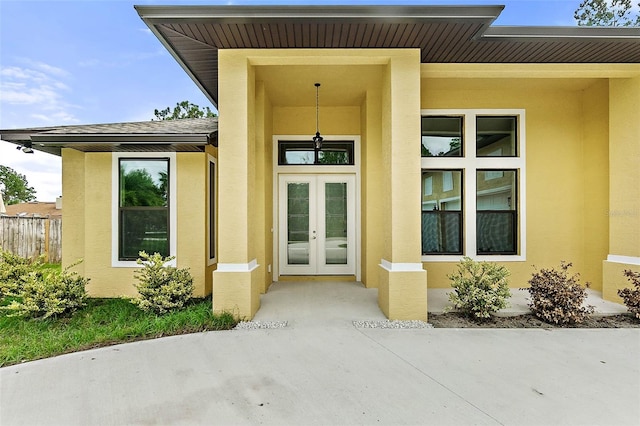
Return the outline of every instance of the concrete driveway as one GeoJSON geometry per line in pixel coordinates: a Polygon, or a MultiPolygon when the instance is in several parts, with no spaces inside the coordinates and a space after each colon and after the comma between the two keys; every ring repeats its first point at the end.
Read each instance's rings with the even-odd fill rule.
{"type": "Polygon", "coordinates": [[[352,320],[385,318],[373,304],[375,292],[350,283],[334,283],[324,287],[317,283],[301,287],[283,284],[264,295],[259,321],[288,321],[285,328],[201,333],[134,343],[77,353],[0,369],[0,425],[240,424],[317,425],[335,424],[403,424],[606,425],[640,425],[640,329],[371,329],[354,327],[352,320]]]}

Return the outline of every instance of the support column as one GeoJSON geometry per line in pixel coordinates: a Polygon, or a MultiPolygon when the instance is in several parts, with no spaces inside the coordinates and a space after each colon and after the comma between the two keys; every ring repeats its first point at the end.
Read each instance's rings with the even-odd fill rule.
{"type": "Polygon", "coordinates": [[[385,75],[382,99],[382,155],[384,182],[380,195],[387,198],[384,226],[384,249],[379,271],[379,305],[389,319],[413,320],[427,320],[427,279],[421,263],[420,170],[421,166],[419,147],[420,133],[420,50],[403,50],[392,56],[385,75]]]}
{"type": "Polygon", "coordinates": [[[239,50],[220,50],[218,54],[219,80],[225,82],[219,86],[219,139],[218,164],[219,174],[218,207],[219,223],[224,225],[218,228],[219,264],[213,274],[213,312],[231,312],[236,318],[251,319],[258,310],[260,302],[259,296],[258,275],[259,267],[250,239],[253,234],[253,222],[251,213],[255,197],[255,84],[254,69],[249,63],[246,52],[239,50]]]}
{"type": "Polygon", "coordinates": [[[609,87],[609,171],[609,252],[607,260],[603,262],[603,297],[608,300],[621,301],[617,294],[617,290],[631,285],[621,273],[626,269],[640,272],[640,170],[638,166],[640,162],[640,77],[624,79],[611,79],[609,87]]]}

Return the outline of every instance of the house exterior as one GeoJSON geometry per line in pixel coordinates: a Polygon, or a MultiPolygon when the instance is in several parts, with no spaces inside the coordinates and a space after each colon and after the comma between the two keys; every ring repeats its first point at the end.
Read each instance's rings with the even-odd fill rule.
{"type": "Polygon", "coordinates": [[[220,118],[172,124],[137,123],[99,129],[83,126],[2,131],[2,139],[62,154],[64,207],[63,254],[65,264],[84,257],[80,272],[91,278],[89,290],[95,296],[132,295],[136,252],[143,248],[175,255],[177,266],[191,268],[198,296],[212,294],[214,309],[250,319],[260,307],[260,297],[274,280],[347,279],[378,289],[379,308],[391,319],[427,319],[427,288],[449,287],[448,275],[463,256],[503,263],[512,273],[511,286],[525,288],[534,266],[547,267],[569,260],[605,299],[617,300],[616,290],[626,285],[623,269],[640,270],[640,28],[492,27],[502,6],[267,7],[225,6],[137,6],[140,17],[218,109],[220,118]],[[314,143],[315,132],[322,137],[321,149],[314,143]]]}

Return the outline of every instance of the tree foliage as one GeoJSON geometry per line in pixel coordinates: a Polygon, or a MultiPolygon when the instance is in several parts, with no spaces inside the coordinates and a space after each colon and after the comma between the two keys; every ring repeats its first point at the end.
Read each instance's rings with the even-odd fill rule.
{"type": "Polygon", "coordinates": [[[148,171],[143,169],[136,169],[123,174],[122,180],[124,184],[123,187],[123,206],[166,206],[167,202],[167,189],[168,181],[166,173],[161,172],[160,181],[157,185],[148,171]]]}
{"type": "Polygon", "coordinates": [[[166,120],[172,120],[190,118],[216,117],[209,107],[201,107],[188,101],[183,101],[175,104],[177,105],[172,109],[169,107],[161,110],[155,109],[154,114],[159,121],[166,120]]]}
{"type": "Polygon", "coordinates": [[[2,187],[2,195],[4,202],[8,205],[24,202],[35,201],[36,197],[35,195],[36,191],[33,187],[29,186],[25,175],[18,173],[13,169],[4,165],[0,165],[0,187],[2,187]]]}
{"type": "Polygon", "coordinates": [[[640,2],[636,3],[636,9],[634,12],[634,6],[631,0],[583,0],[578,9],[574,12],[574,16],[579,26],[603,26],[607,27],[616,26],[640,26],[640,2]]]}

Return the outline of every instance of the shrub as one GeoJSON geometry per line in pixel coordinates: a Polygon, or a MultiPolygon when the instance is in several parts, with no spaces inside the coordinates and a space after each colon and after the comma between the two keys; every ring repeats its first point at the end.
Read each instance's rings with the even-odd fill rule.
{"type": "MultiPolygon", "coordinates": [[[[586,288],[582,287],[579,282],[579,274],[568,276],[568,271],[572,264],[562,261],[559,270],[554,268],[542,269],[533,273],[529,282],[530,286],[528,290],[531,297],[529,305],[533,314],[546,322],[558,324],[565,324],[580,323],[595,311],[593,306],[582,306],[587,296],[586,288]]],[[[587,282],[586,287],[590,286],[587,282]]]]}
{"type": "Polygon", "coordinates": [[[34,272],[41,268],[43,264],[43,257],[39,257],[34,259],[30,259],[19,256],[7,251],[0,249],[0,300],[7,296],[17,296],[21,289],[23,281],[23,277],[29,273],[34,272]]]}
{"type": "Polygon", "coordinates": [[[53,270],[55,269],[31,271],[21,277],[22,282],[21,288],[17,294],[17,298],[7,306],[2,308],[10,312],[9,316],[19,316],[31,318],[46,318],[71,313],[85,305],[86,297],[86,284],[90,280],[68,270],[80,262],[78,262],[62,270],[53,270]]]}
{"type": "Polygon", "coordinates": [[[503,266],[488,262],[477,262],[465,256],[458,266],[457,272],[448,276],[454,291],[449,294],[449,300],[453,303],[455,308],[459,309],[466,314],[478,318],[489,318],[491,314],[508,306],[507,300],[511,295],[508,284],[509,271],[503,266]]]}
{"type": "Polygon", "coordinates": [[[630,313],[631,313],[636,317],[634,318],[640,319],[640,272],[634,272],[630,270],[625,270],[624,274],[627,278],[632,284],[636,289],[631,289],[627,288],[618,290],[617,294],[622,298],[630,313]]]}
{"type": "Polygon", "coordinates": [[[131,301],[143,310],[161,314],[184,307],[191,297],[193,292],[193,279],[187,269],[179,269],[164,264],[176,257],[168,257],[164,258],[158,253],[150,255],[141,250],[137,263],[144,266],[134,276],[138,281],[135,286],[140,296],[131,301]]]}

